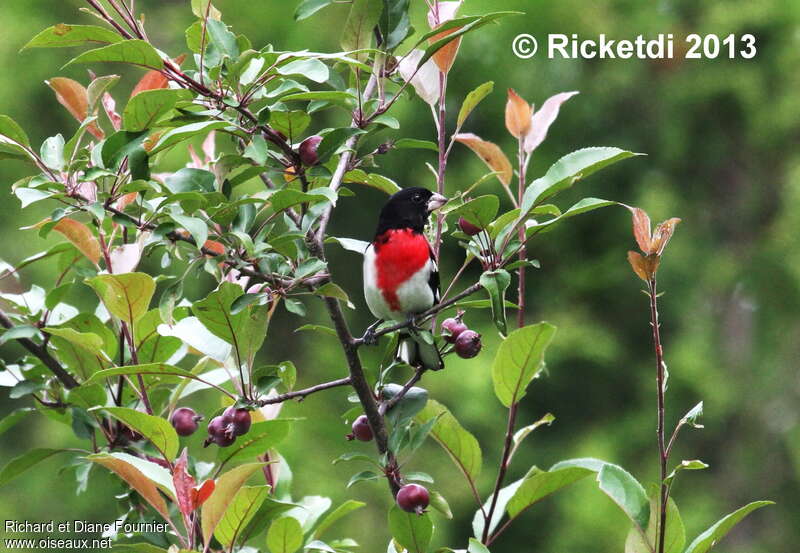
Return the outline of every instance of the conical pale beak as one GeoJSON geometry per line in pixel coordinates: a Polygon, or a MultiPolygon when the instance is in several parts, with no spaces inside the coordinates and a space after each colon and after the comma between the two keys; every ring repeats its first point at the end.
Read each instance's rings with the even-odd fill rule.
{"type": "Polygon", "coordinates": [[[427,204],[428,212],[432,212],[440,208],[447,203],[448,199],[444,196],[438,193],[434,193],[429,200],[427,204]]]}

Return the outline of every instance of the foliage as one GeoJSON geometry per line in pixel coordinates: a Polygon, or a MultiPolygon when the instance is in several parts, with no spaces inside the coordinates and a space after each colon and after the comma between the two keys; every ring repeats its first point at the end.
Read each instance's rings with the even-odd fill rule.
{"type": "MultiPolygon", "coordinates": [[[[409,481],[432,482],[430,475],[405,470],[428,436],[442,445],[464,475],[479,507],[467,551],[485,551],[521,513],[547,496],[590,474],[634,523],[631,547],[653,550],[651,501],[641,485],[622,467],[595,460],[567,460],[544,472],[533,466],[522,480],[502,486],[516,447],[539,423],[514,434],[518,404],[545,367],[545,351],[556,331],[550,323],[524,324],[526,270],[537,265],[526,253],[529,241],[575,215],[614,205],[614,201],[586,198],[563,210],[548,202],[592,173],[636,154],[616,148],[585,148],[564,156],[540,177],[527,182],[528,165],[570,92],[553,96],[536,111],[514,92],[504,122],[519,144],[516,195],[512,162],[498,145],[461,130],[494,86],[484,83],[463,100],[454,133],[446,130],[447,79],[462,45],[474,33],[513,12],[458,17],[459,2],[436,2],[428,17],[430,29],[416,36],[408,21],[409,2],[353,1],[338,52],[278,51],[271,44],[258,49],[223,23],[221,12],[208,1],[191,2],[195,20],[185,33],[191,56],[170,57],[149,41],[142,22],[124,4],[111,14],[87,2],[110,27],[59,24],[38,34],[25,48],[91,46],[66,64],[124,63],[147,70],[121,110],[116,108],[115,75],[93,77],[88,86],[54,78],[48,84],[80,126],[72,136],[49,136],[38,149],[12,118],[0,115],[0,156],[28,163],[34,172],[11,187],[24,209],[35,204],[53,206],[51,215],[27,229],[46,239],[54,230],[67,241],[4,273],[3,278],[16,278],[22,266],[56,255],[62,272],[45,288],[33,285],[22,294],[4,294],[3,340],[18,340],[30,353],[6,369],[14,377],[12,397],[31,397],[43,411],[90,444],[85,451],[67,451],[77,467],[98,464],[115,473],[131,488],[129,517],[163,518],[173,529],[152,546],[171,545],[195,551],[267,547],[271,552],[350,551],[355,541],[319,538],[335,520],[359,507],[346,501],[324,519],[332,500],[316,496],[293,499],[277,447],[296,421],[278,418],[271,406],[339,386],[351,386],[358,404],[344,415],[349,420],[364,412],[375,437],[377,456],[365,458],[378,470],[358,472],[349,482],[385,479],[392,493],[409,481]],[[464,268],[476,260],[482,272],[477,281],[448,297],[461,272],[447,286],[441,303],[411,322],[378,327],[388,352],[377,366],[362,366],[359,350],[369,342],[353,336],[341,306],[352,304],[341,283],[352,277],[331,271],[325,249],[330,241],[360,252],[349,238],[328,236],[328,223],[343,198],[360,194],[360,184],[392,194],[399,187],[380,171],[380,157],[402,147],[437,150],[437,189],[443,193],[448,159],[456,143],[468,146],[488,167],[491,173],[455,195],[431,226],[431,240],[437,256],[443,239],[456,240],[464,251],[464,268]],[[478,488],[483,456],[478,442],[451,411],[414,385],[426,371],[398,363],[393,354],[395,334],[431,322],[435,332],[437,315],[481,292],[489,298],[472,306],[488,307],[501,338],[491,375],[497,397],[508,410],[508,427],[495,486],[482,496],[478,488]],[[295,390],[297,370],[291,360],[264,367],[257,361],[279,309],[304,318],[315,303],[323,303],[348,363],[348,378],[295,390]],[[203,467],[188,450],[177,459],[180,440],[168,420],[183,397],[202,389],[213,389],[220,401],[252,412],[256,422],[229,450],[221,449],[213,467],[203,467]],[[376,147],[365,145],[400,127],[389,111],[411,89],[434,109],[438,132],[436,144],[393,135],[376,147]],[[217,285],[201,299],[192,299],[183,289],[202,270],[217,285]],[[82,287],[90,287],[100,300],[97,309],[79,312],[69,300],[82,287]],[[309,134],[321,137],[314,164],[305,159],[299,146],[309,134]],[[169,173],[166,157],[178,152],[190,155],[189,166],[169,173]],[[512,206],[502,205],[496,191],[475,195],[496,177],[512,206]],[[462,216],[481,231],[469,236],[455,225],[462,216]],[[517,304],[507,301],[513,272],[517,275],[517,304]],[[507,309],[516,310],[518,329],[509,333],[507,309]],[[193,148],[202,139],[202,159],[193,148]],[[137,509],[142,498],[153,509],[137,509]],[[160,270],[147,263],[160,258],[160,270]],[[264,186],[252,194],[253,181],[264,186]]],[[[430,514],[408,514],[395,506],[388,511],[389,550],[427,551],[436,527],[430,514]]],[[[39,448],[10,463],[0,474],[2,484],[60,450],[39,448]]],[[[686,552],[703,551],[707,539],[716,540],[750,510],[735,512],[700,536],[686,552]]],[[[306,1],[297,6],[296,19],[309,18],[333,2],[306,1]]],[[[439,336],[417,328],[422,339],[431,339],[446,358],[455,352],[439,336]]],[[[660,256],[668,239],[649,236],[644,254],[660,256]]],[[[656,269],[639,256],[631,261],[640,276],[653,279],[656,269]]],[[[441,488],[431,506],[446,515],[451,511],[441,488]]],[[[21,416],[15,414],[0,426],[12,426],[21,416]]],[[[308,330],[327,330],[314,322],[308,330]]]]}

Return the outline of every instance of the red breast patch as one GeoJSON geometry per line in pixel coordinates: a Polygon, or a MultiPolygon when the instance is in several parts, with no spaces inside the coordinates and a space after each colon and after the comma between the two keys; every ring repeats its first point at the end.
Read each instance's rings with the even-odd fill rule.
{"type": "Polygon", "coordinates": [[[397,289],[418,271],[423,268],[430,258],[430,247],[425,237],[421,233],[416,233],[411,229],[393,229],[386,232],[377,238],[374,245],[377,277],[377,284],[391,310],[396,311],[402,311],[397,294],[397,289]]]}

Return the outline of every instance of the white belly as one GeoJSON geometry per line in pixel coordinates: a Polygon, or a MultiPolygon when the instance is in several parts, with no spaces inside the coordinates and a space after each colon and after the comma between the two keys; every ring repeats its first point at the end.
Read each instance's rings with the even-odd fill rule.
{"type": "Polygon", "coordinates": [[[430,273],[434,268],[433,262],[429,260],[422,269],[416,272],[412,278],[398,287],[397,294],[401,310],[392,310],[377,286],[377,272],[374,249],[371,244],[365,251],[363,269],[365,299],[370,310],[376,318],[387,320],[406,321],[410,315],[423,312],[434,305],[434,295],[429,284],[430,273]]]}

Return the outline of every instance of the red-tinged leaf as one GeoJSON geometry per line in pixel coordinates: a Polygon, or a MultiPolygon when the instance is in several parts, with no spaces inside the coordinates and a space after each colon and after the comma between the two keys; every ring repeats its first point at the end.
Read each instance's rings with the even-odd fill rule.
{"type": "MultiPolygon", "coordinates": [[[[60,77],[55,77],[46,82],[55,93],[58,101],[61,105],[65,107],[76,120],[82,123],[88,117],[88,94],[86,89],[78,82],[68,78],[60,77]]],[[[104,134],[100,128],[93,122],[86,128],[92,135],[99,139],[104,138],[104,134]]]]}
{"type": "MultiPolygon", "coordinates": [[[[428,11],[428,22],[430,27],[435,30],[435,28],[450,20],[454,19],[462,2],[458,1],[436,2],[437,13],[432,10],[428,11]]],[[[446,73],[451,69],[457,55],[461,41],[461,37],[448,43],[433,55],[433,60],[441,72],[446,73]]],[[[429,44],[432,44],[458,31],[460,27],[447,30],[434,36],[429,39],[429,44]]]]}
{"type": "Polygon", "coordinates": [[[630,264],[633,270],[637,276],[641,279],[646,282],[649,280],[647,272],[645,268],[645,263],[644,259],[640,253],[632,251],[628,251],[627,257],[630,264]]]}
{"type": "Polygon", "coordinates": [[[462,133],[453,136],[455,140],[465,145],[478,155],[491,170],[497,173],[497,177],[503,184],[508,185],[511,181],[513,177],[513,169],[511,164],[507,157],[497,145],[491,142],[485,141],[476,135],[469,133],[462,133]]]}
{"type": "Polygon", "coordinates": [[[79,222],[69,218],[63,218],[56,223],[53,229],[63,235],[80,251],[91,261],[96,265],[99,263],[101,252],[100,246],[98,241],[87,226],[79,222]]]}
{"type": "Polygon", "coordinates": [[[651,222],[649,217],[645,211],[639,208],[632,208],[633,233],[641,251],[646,255],[652,254],[651,222]]]}
{"type": "Polygon", "coordinates": [[[158,143],[161,137],[166,131],[158,131],[148,136],[143,142],[143,147],[146,152],[150,152],[158,143]]]}
{"type": "Polygon", "coordinates": [[[532,113],[532,109],[529,103],[518,95],[513,89],[508,88],[508,98],[505,111],[505,123],[508,130],[516,139],[526,135],[530,129],[532,113]]]}
{"type": "Polygon", "coordinates": [[[195,479],[188,473],[187,469],[188,459],[187,461],[188,449],[184,449],[174,466],[172,472],[177,501],[180,512],[187,517],[195,510],[196,506],[194,499],[197,493],[195,489],[195,479]]]}
{"type": "Polygon", "coordinates": [[[130,97],[132,98],[141,92],[148,90],[151,90],[168,88],[169,81],[161,71],[154,70],[150,70],[141,78],[134,88],[130,97]]]}
{"type": "Polygon", "coordinates": [[[193,503],[195,509],[199,507],[208,499],[215,489],[215,480],[205,480],[200,486],[196,487],[192,490],[193,496],[193,503]]]}
{"type": "Polygon", "coordinates": [[[120,130],[122,125],[122,118],[116,111],[116,104],[112,96],[106,92],[103,95],[101,100],[105,111],[112,125],[115,130],[120,130]]]}
{"type": "Polygon", "coordinates": [[[666,246],[673,234],[676,226],[682,220],[678,218],[672,218],[659,224],[653,234],[651,245],[652,252],[659,256],[662,254],[666,246]]]}
{"type": "Polygon", "coordinates": [[[89,457],[90,460],[104,466],[114,472],[134,489],[160,514],[167,520],[169,517],[169,512],[162,496],[159,492],[154,482],[147,477],[138,469],[132,465],[120,459],[106,455],[94,455],[89,457]]]}
{"type": "Polygon", "coordinates": [[[560,106],[570,98],[579,93],[576,91],[557,94],[547,99],[538,111],[533,114],[530,129],[525,139],[524,147],[525,151],[529,153],[536,149],[544,140],[550,127],[557,117],[560,109],[560,106]]]}
{"type": "Polygon", "coordinates": [[[425,54],[422,50],[413,50],[402,59],[398,66],[398,70],[405,81],[410,82],[414,88],[418,96],[430,105],[434,105],[438,102],[439,96],[439,80],[440,74],[436,64],[429,60],[425,62],[422,66],[418,68],[420,62],[425,54]]]}
{"type": "Polygon", "coordinates": [[[138,196],[138,192],[132,192],[122,196],[117,200],[116,205],[116,209],[120,210],[124,210],[127,206],[136,201],[138,196]]]}
{"type": "Polygon", "coordinates": [[[204,248],[218,255],[224,255],[226,251],[224,245],[219,242],[212,240],[207,240],[204,244],[204,248]]]}

